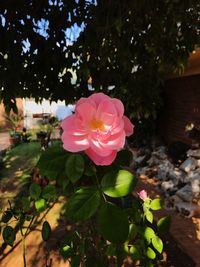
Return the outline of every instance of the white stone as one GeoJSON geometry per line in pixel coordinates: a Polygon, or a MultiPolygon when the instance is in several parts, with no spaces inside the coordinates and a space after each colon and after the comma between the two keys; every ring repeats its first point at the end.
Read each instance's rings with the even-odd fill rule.
{"type": "Polygon", "coordinates": [[[182,199],[183,200],[187,202],[191,202],[194,196],[192,190],[192,188],[190,184],[187,184],[176,192],[176,195],[182,199]]]}
{"type": "Polygon", "coordinates": [[[169,181],[165,181],[160,184],[162,185],[160,185],[162,190],[165,191],[172,191],[178,189],[176,187],[176,183],[175,185],[174,181],[170,180],[169,181]]]}
{"type": "Polygon", "coordinates": [[[183,182],[185,178],[186,175],[184,171],[183,171],[178,168],[173,168],[175,169],[170,169],[168,175],[169,179],[171,179],[175,181],[177,182],[175,183],[182,182],[183,182]]]}
{"type": "Polygon", "coordinates": [[[142,155],[144,156],[138,156],[135,160],[136,163],[140,165],[143,161],[144,163],[144,161],[146,157],[146,155],[142,155]]]}
{"type": "Polygon", "coordinates": [[[177,196],[178,195],[174,195],[172,196],[171,196],[165,199],[165,201],[164,205],[165,209],[169,209],[169,210],[173,209],[171,210],[175,209],[176,202],[177,203],[182,202],[182,199],[177,196]]]}
{"type": "Polygon", "coordinates": [[[168,156],[166,155],[165,151],[166,151],[165,147],[159,147],[158,149],[152,152],[152,156],[153,156],[159,159],[163,160],[167,159],[168,156]]]}
{"type": "Polygon", "coordinates": [[[194,157],[200,159],[200,149],[197,149],[193,150],[191,149],[187,151],[187,156],[190,157],[194,157]]]}
{"type": "Polygon", "coordinates": [[[173,166],[170,161],[166,160],[164,160],[158,167],[158,171],[157,178],[161,180],[166,180],[168,179],[168,175],[171,170],[173,170],[174,167],[173,166]]]}
{"type": "Polygon", "coordinates": [[[196,178],[194,180],[194,177],[191,181],[191,186],[194,197],[197,197],[200,193],[200,177],[196,178]]]}
{"type": "Polygon", "coordinates": [[[180,202],[175,204],[175,208],[183,215],[189,218],[195,215],[196,211],[200,210],[199,209],[199,206],[195,204],[192,203],[180,202]]]}
{"type": "Polygon", "coordinates": [[[161,160],[156,157],[156,156],[152,156],[147,162],[148,165],[152,167],[153,166],[158,165],[162,162],[159,161],[161,160]]]}
{"type": "Polygon", "coordinates": [[[195,170],[195,169],[197,166],[197,160],[191,157],[190,157],[184,161],[180,166],[180,169],[188,173],[189,172],[193,170],[195,170]]]}

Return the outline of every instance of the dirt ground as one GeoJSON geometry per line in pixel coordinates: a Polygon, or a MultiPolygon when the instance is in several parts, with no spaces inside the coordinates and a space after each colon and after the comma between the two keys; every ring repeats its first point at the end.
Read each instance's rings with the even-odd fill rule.
{"type": "MultiPolygon", "coordinates": [[[[157,212],[156,217],[158,218],[162,216],[171,215],[172,221],[170,235],[163,238],[165,245],[165,255],[167,262],[162,266],[169,267],[200,267],[200,218],[185,218],[174,212],[163,210],[161,212],[157,212]]],[[[61,223],[58,228],[59,212],[63,204],[62,200],[60,203],[56,203],[50,211],[45,217],[50,223],[53,230],[52,236],[48,243],[43,242],[41,236],[41,227],[29,234],[26,240],[27,267],[69,267],[69,264],[62,259],[59,255],[58,249],[59,245],[59,237],[63,237],[68,232],[67,226],[61,223]]],[[[23,267],[22,246],[22,242],[19,242],[17,246],[12,249],[8,248],[4,251],[4,254],[0,255],[0,267],[14,267],[17,262],[17,267],[23,267]]],[[[151,197],[156,197],[160,195],[156,192],[155,187],[150,179],[144,178],[139,183],[135,190],[146,189],[151,197]]],[[[20,241],[20,236],[18,236],[18,241],[20,241]]]]}
{"type": "MultiPolygon", "coordinates": [[[[167,210],[163,210],[160,212],[156,212],[156,219],[162,216],[171,215],[172,222],[169,236],[164,237],[166,251],[167,263],[164,267],[200,267],[200,217],[186,218],[172,211],[167,210]]],[[[48,243],[43,242],[41,236],[41,228],[38,228],[32,232],[27,236],[26,243],[27,267],[69,267],[68,263],[63,261],[59,254],[58,249],[60,241],[59,238],[65,236],[68,230],[66,225],[62,224],[58,227],[59,212],[62,206],[62,202],[56,204],[45,217],[50,223],[53,230],[52,237],[48,243]]],[[[0,255],[0,267],[23,267],[22,246],[21,237],[18,235],[16,244],[13,248],[7,247],[0,255]]],[[[142,189],[146,189],[150,197],[153,198],[160,195],[155,186],[155,182],[147,177],[141,177],[136,190],[138,192],[142,189]]],[[[4,197],[5,193],[0,187],[0,195],[4,197]]],[[[3,242],[0,238],[0,244],[3,242]]]]}

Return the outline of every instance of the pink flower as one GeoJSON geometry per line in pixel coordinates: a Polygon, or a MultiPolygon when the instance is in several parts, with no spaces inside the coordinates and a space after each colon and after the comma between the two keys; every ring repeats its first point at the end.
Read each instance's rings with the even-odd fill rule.
{"type": "Polygon", "coordinates": [[[115,98],[111,98],[103,93],[96,93],[86,98],[82,98],[77,102],[74,114],[64,119],[61,125],[64,131],[62,135],[63,146],[67,151],[74,152],[84,151],[96,165],[110,165],[114,160],[117,154],[117,151],[123,148],[125,143],[125,137],[132,135],[134,126],[126,116],[124,116],[124,107],[121,101],[115,98]]]}
{"type": "Polygon", "coordinates": [[[145,190],[143,190],[139,192],[138,195],[140,198],[141,199],[144,201],[148,198],[147,193],[147,191],[145,190]]]}

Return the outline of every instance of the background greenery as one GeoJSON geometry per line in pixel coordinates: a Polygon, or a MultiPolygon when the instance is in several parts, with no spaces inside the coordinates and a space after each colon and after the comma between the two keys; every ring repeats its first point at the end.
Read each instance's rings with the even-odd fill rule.
{"type": "Polygon", "coordinates": [[[199,44],[200,4],[195,0],[184,1],[178,0],[149,1],[141,0],[132,1],[112,0],[89,0],[65,1],[61,0],[29,1],[22,0],[18,1],[10,0],[0,2],[0,35],[1,39],[0,48],[0,98],[8,109],[15,108],[15,97],[33,97],[38,101],[43,97],[52,100],[65,100],[69,103],[84,95],[90,94],[88,87],[88,78],[92,77],[92,87],[97,91],[101,90],[112,95],[120,98],[125,104],[130,116],[139,118],[156,117],[156,111],[162,103],[160,94],[166,74],[173,72],[182,72],[187,61],[190,52],[199,44]],[[72,84],[73,80],[72,73],[76,73],[77,79],[76,83],[72,84]],[[111,85],[115,86],[113,90],[109,90],[111,85]]]}

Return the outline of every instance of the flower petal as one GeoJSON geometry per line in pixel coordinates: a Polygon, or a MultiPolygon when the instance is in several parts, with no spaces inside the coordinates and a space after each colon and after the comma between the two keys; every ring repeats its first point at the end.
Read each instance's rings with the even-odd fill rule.
{"type": "Polygon", "coordinates": [[[129,136],[133,134],[134,130],[134,126],[129,119],[125,116],[123,116],[124,124],[124,129],[127,137],[128,136],[129,136]]]}
{"type": "Polygon", "coordinates": [[[98,139],[99,138],[94,138],[94,135],[91,139],[91,135],[89,138],[89,143],[92,150],[97,154],[103,157],[106,156],[108,156],[112,151],[113,150],[108,148],[110,147],[103,147],[100,143],[98,139]]]}
{"type": "Polygon", "coordinates": [[[62,121],[61,125],[62,129],[68,133],[68,134],[73,135],[84,135],[86,134],[86,130],[83,128],[81,120],[76,117],[78,116],[72,115],[67,117],[62,121]]]}
{"type": "Polygon", "coordinates": [[[124,105],[123,104],[119,99],[113,98],[112,101],[115,106],[116,109],[119,117],[122,118],[124,113],[124,105]]]}
{"type": "Polygon", "coordinates": [[[92,121],[95,115],[96,111],[96,109],[92,102],[88,101],[86,103],[86,101],[82,103],[77,106],[75,110],[75,114],[83,123],[87,128],[87,126],[90,122],[91,121],[92,121]]]}
{"type": "Polygon", "coordinates": [[[111,152],[108,156],[104,156],[104,157],[99,155],[94,151],[90,148],[85,151],[85,152],[88,156],[96,165],[100,165],[105,166],[109,165],[115,160],[117,153],[116,151],[111,151],[111,152]]]}
{"type": "Polygon", "coordinates": [[[85,150],[89,148],[88,136],[86,135],[74,136],[76,135],[71,135],[64,131],[61,138],[62,138],[63,146],[64,149],[71,152],[77,152],[85,150]]]}
{"type": "Polygon", "coordinates": [[[108,140],[104,139],[101,140],[100,138],[99,142],[101,146],[101,147],[105,149],[106,148],[112,150],[118,150],[123,148],[125,144],[125,132],[124,130],[122,131],[117,133],[117,134],[111,135],[106,139],[108,140]]]}
{"type": "Polygon", "coordinates": [[[110,97],[102,93],[94,93],[96,94],[92,94],[92,95],[88,97],[88,99],[94,101],[97,107],[102,101],[106,100],[110,100],[110,97]]]}

